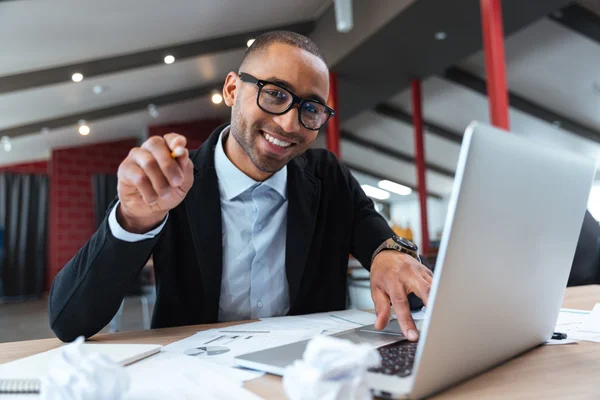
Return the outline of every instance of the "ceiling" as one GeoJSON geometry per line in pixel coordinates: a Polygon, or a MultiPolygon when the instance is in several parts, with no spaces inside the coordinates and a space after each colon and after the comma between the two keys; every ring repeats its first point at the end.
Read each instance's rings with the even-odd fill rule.
{"type": "Polygon", "coordinates": [[[7,2],[0,5],[0,37],[11,39],[0,42],[0,52],[2,59],[0,66],[0,76],[64,65],[145,50],[214,37],[219,37],[261,28],[315,19],[329,6],[329,1],[317,0],[287,1],[261,0],[244,1],[236,0],[171,0],[167,2],[159,0],[145,0],[141,3],[133,0],[107,0],[100,2],[89,0],[41,0],[33,2],[25,1],[7,2]]]}
{"type": "MultiPolygon", "coordinates": [[[[594,65],[600,61],[600,44],[578,34],[547,18],[543,18],[508,38],[506,42],[507,81],[510,92],[517,94],[548,110],[575,121],[595,131],[600,133],[600,85],[600,75],[594,65]],[[585,62],[574,62],[574,60],[585,60],[585,62]]],[[[489,123],[488,102],[484,95],[447,79],[442,75],[428,77],[423,83],[424,115],[425,120],[460,134],[473,119],[489,123]]],[[[509,117],[512,131],[541,143],[567,150],[600,160],[600,137],[595,141],[583,138],[566,129],[511,107],[509,117]]],[[[447,140],[431,140],[433,135],[426,134],[426,158],[449,167],[456,164],[460,146],[447,140]]],[[[480,51],[457,63],[458,68],[485,79],[484,53],[480,51]]],[[[410,112],[411,108],[410,91],[406,90],[388,100],[389,104],[410,112]]],[[[404,127],[394,131],[402,133],[403,140],[410,140],[411,126],[403,123],[404,127]]],[[[362,115],[347,124],[361,124],[362,115]]],[[[600,173],[595,178],[600,181],[600,173]]]]}
{"type": "MultiPolygon", "coordinates": [[[[228,109],[209,102],[210,90],[219,89],[226,74],[237,68],[251,33],[287,25],[302,30],[321,46],[340,81],[340,117],[342,121],[342,156],[362,183],[374,184],[383,177],[416,188],[416,178],[409,84],[414,77],[423,77],[424,116],[427,127],[425,138],[428,192],[441,198],[450,194],[463,130],[473,120],[488,121],[487,99],[482,92],[445,72],[452,67],[480,82],[485,78],[478,0],[379,0],[375,2],[354,1],[354,29],[345,35],[335,30],[335,14],[330,0],[271,0],[171,1],[145,0],[142,15],[139,2],[110,0],[100,3],[89,1],[32,1],[0,2],[0,37],[10,39],[0,41],[0,136],[11,136],[12,151],[0,153],[0,165],[49,158],[51,149],[129,137],[143,137],[147,126],[217,116],[227,117],[228,109]],[[84,137],[77,134],[76,121],[90,115],[91,135],[84,137]],[[171,51],[182,55],[171,66],[163,63],[162,58],[171,51]],[[75,83],[69,79],[77,67],[86,72],[83,82],[75,83]],[[157,104],[159,115],[151,118],[146,108],[149,103],[157,104]],[[446,40],[435,40],[436,32],[446,32],[446,40]],[[103,92],[95,95],[94,86],[102,86],[103,92]],[[382,105],[396,112],[382,112],[382,105]]],[[[574,5],[565,0],[530,2],[504,0],[508,90],[528,105],[511,101],[511,129],[516,133],[587,156],[600,157],[600,73],[600,44],[589,31],[582,32],[569,26],[570,7],[600,21],[600,2],[587,1],[574,5]],[[562,22],[553,14],[564,9],[562,22]]],[[[323,136],[314,145],[324,146],[323,136]]]]}

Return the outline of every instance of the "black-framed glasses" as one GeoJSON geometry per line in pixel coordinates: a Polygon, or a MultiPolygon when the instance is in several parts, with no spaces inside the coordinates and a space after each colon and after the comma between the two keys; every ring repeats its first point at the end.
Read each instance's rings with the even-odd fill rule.
{"type": "Polygon", "coordinates": [[[310,130],[320,130],[335,113],[333,109],[317,100],[311,100],[303,99],[293,93],[281,85],[267,81],[260,80],[249,74],[240,72],[239,76],[242,81],[255,84],[258,88],[257,97],[257,104],[260,109],[268,113],[275,115],[281,115],[286,113],[296,104],[298,104],[298,117],[301,124],[306,128],[310,130]]]}

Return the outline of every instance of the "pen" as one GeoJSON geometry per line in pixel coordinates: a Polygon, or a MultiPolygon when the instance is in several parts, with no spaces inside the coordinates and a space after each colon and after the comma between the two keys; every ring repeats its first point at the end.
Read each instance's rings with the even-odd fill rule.
{"type": "Polygon", "coordinates": [[[554,332],[551,339],[556,340],[560,340],[565,339],[567,338],[567,334],[565,333],[554,332]]]}
{"type": "Polygon", "coordinates": [[[185,153],[185,148],[180,146],[178,146],[172,151],[170,155],[174,159],[181,156],[185,153]]]}

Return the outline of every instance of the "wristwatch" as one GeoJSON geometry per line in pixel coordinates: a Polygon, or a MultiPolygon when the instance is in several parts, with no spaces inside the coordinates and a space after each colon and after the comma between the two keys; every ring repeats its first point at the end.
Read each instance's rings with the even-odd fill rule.
{"type": "Polygon", "coordinates": [[[376,256],[383,250],[395,250],[407,254],[411,256],[421,263],[421,259],[418,253],[418,247],[414,243],[409,240],[396,235],[395,234],[392,238],[388,239],[381,244],[375,251],[372,257],[371,264],[376,256]]]}

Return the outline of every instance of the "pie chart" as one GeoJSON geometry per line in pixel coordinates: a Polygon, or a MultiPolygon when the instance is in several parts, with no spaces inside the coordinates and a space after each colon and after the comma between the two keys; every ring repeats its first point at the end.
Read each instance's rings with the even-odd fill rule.
{"type": "Polygon", "coordinates": [[[231,350],[227,347],[221,346],[203,346],[201,347],[196,347],[185,351],[185,354],[190,356],[205,357],[215,356],[229,352],[231,350]]]}

